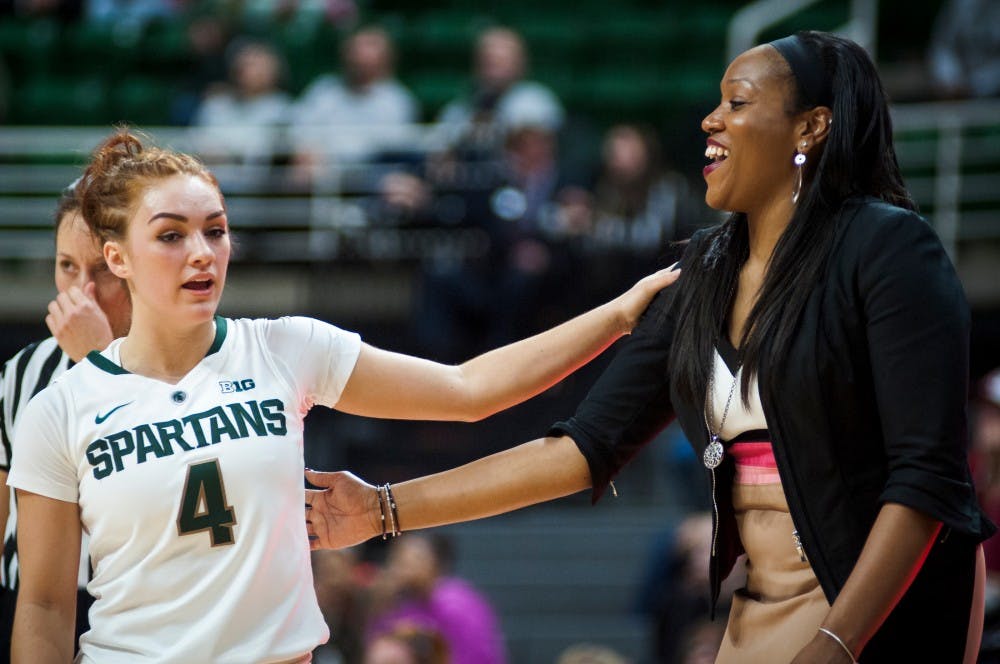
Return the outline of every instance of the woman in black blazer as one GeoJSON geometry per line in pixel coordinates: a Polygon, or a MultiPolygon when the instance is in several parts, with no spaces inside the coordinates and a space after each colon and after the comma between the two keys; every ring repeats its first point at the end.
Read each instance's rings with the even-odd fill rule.
{"type": "Polygon", "coordinates": [[[675,416],[702,457],[716,504],[711,567],[713,599],[740,552],[748,551],[750,577],[731,618],[719,662],[974,662],[982,621],[980,542],[996,530],[976,505],[966,458],[966,403],[969,315],[961,285],[935,234],[917,214],[899,175],[886,98],[872,61],[857,44],[824,33],[806,32],[753,48],[732,61],[721,83],[722,101],[705,119],[707,204],[733,213],[724,224],[696,233],[684,251],[681,280],[661,293],[571,420],[555,424],[548,436],[457,469],[390,487],[372,487],[347,474],[314,474],[308,479],[331,490],[312,495],[315,546],[346,546],[371,536],[483,517],[592,487],[595,501],[626,462],[675,416]],[[778,597],[765,568],[777,564],[800,584],[778,597]],[[774,504],[754,509],[762,490],[774,504]]]}

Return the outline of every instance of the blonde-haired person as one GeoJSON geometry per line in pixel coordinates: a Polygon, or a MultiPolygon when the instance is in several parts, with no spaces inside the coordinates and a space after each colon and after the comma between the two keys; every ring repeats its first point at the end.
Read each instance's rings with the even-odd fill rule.
{"type": "MultiPolygon", "coordinates": [[[[54,280],[58,294],[49,304],[45,322],[53,336],[30,344],[13,356],[3,367],[0,389],[0,526],[5,523],[2,562],[0,566],[0,645],[0,663],[9,661],[9,646],[19,579],[19,563],[17,541],[17,510],[6,481],[10,465],[13,433],[28,401],[92,350],[104,349],[114,338],[128,333],[131,306],[126,285],[108,270],[97,241],[83,221],[76,186],[74,182],[62,192],[55,213],[55,241],[54,280]]],[[[86,629],[86,611],[91,600],[85,589],[89,576],[89,565],[85,551],[80,558],[77,627],[77,636],[86,629]]],[[[86,550],[86,536],[81,545],[86,550]]]]}
{"type": "Polygon", "coordinates": [[[648,277],[611,302],[544,333],[451,367],[363,345],[358,335],[310,318],[232,320],[216,316],[230,257],[229,221],[223,196],[213,175],[191,156],[146,146],[122,129],[98,147],[83,177],[81,196],[85,221],[103,243],[103,255],[112,273],[127,282],[134,309],[128,335],[81,362],[28,404],[16,433],[9,483],[17,489],[23,526],[19,535],[21,584],[14,629],[13,652],[16,663],[66,662],[72,655],[73,596],[80,529],[89,531],[93,565],[91,627],[80,639],[80,662],[301,662],[328,637],[312,584],[303,503],[302,425],[305,414],[315,403],[369,417],[474,421],[539,393],[631,330],[654,294],[677,278],[669,269],[648,277]]]}

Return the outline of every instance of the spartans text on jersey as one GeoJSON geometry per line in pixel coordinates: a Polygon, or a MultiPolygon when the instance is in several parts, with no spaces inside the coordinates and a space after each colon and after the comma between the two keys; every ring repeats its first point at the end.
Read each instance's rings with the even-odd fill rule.
{"type": "Polygon", "coordinates": [[[274,435],[283,436],[287,434],[284,402],[278,399],[269,399],[258,403],[254,400],[227,404],[181,418],[152,423],[143,424],[102,437],[89,444],[85,454],[93,469],[95,479],[100,480],[124,469],[126,459],[134,457],[136,465],[145,463],[150,456],[161,458],[172,455],[175,450],[184,452],[220,443],[225,439],[236,440],[247,438],[252,434],[258,436],[274,435]]]}

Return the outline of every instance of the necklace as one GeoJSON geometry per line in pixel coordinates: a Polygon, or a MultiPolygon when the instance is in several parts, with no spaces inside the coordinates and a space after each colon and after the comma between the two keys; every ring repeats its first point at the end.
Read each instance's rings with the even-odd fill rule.
{"type": "Polygon", "coordinates": [[[710,419],[709,408],[714,409],[714,383],[715,365],[713,356],[713,367],[709,378],[705,408],[703,413],[707,431],[709,435],[709,442],[703,454],[703,465],[710,470],[712,483],[711,489],[713,510],[713,530],[711,546],[711,555],[715,557],[719,526],[719,515],[716,494],[716,477],[715,470],[721,463],[724,456],[724,448],[721,442],[720,437],[741,372],[742,366],[738,366],[733,378],[722,417],[717,430],[713,434],[710,419]]]}
{"type": "Polygon", "coordinates": [[[729,408],[740,376],[742,367],[738,366],[732,380],[724,410],[717,429],[713,433],[711,425],[710,408],[714,411],[714,363],[713,370],[708,383],[708,394],[704,414],[706,429],[709,435],[709,442],[703,453],[703,464],[708,469],[713,470],[719,466],[724,456],[724,448],[721,442],[720,438],[728,413],[729,408]]]}

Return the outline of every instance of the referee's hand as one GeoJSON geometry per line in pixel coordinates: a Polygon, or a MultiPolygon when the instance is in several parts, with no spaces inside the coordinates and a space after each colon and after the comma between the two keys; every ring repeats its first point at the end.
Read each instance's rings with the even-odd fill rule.
{"type": "Polygon", "coordinates": [[[59,294],[48,306],[48,314],[45,319],[46,324],[61,349],[75,362],[80,362],[91,350],[103,350],[114,338],[109,321],[95,299],[95,282],[88,282],[83,289],[74,286],[59,294]]]}

